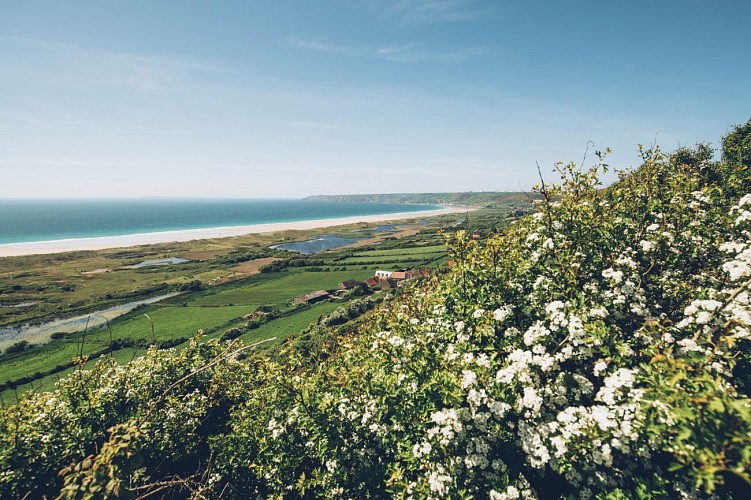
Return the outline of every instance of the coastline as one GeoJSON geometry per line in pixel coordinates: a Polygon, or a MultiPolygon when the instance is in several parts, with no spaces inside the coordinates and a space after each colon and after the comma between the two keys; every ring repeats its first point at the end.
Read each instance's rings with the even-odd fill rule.
{"type": "Polygon", "coordinates": [[[96,237],[17,243],[0,244],[0,258],[5,257],[57,253],[87,250],[98,250],[114,248],[124,248],[143,245],[241,236],[249,234],[268,233],[290,230],[302,230],[324,228],[364,222],[373,223],[437,216],[476,210],[476,207],[446,206],[440,209],[417,212],[403,212],[387,214],[343,217],[339,218],[321,219],[224,227],[215,227],[113,236],[96,237]]]}

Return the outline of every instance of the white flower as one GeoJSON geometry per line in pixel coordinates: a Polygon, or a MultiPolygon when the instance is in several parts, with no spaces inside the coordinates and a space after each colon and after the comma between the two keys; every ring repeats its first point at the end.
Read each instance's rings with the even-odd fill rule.
{"type": "Polygon", "coordinates": [[[602,273],[603,278],[610,278],[616,283],[620,283],[623,279],[623,272],[621,271],[615,270],[611,268],[607,268],[602,273]]]}
{"type": "Polygon", "coordinates": [[[524,334],[524,343],[529,346],[530,346],[537,342],[541,338],[546,336],[550,334],[550,330],[546,328],[542,322],[538,321],[527,329],[527,330],[524,334]]]}
{"type": "Polygon", "coordinates": [[[432,451],[432,447],[430,443],[426,441],[422,441],[424,442],[413,445],[413,455],[417,458],[427,455],[432,451]]]}
{"type": "Polygon", "coordinates": [[[555,313],[564,308],[565,304],[562,301],[558,300],[559,301],[554,301],[548,304],[545,309],[546,313],[550,316],[554,315],[555,313]]]}
{"type": "Polygon", "coordinates": [[[737,205],[740,207],[744,206],[748,204],[751,204],[751,193],[749,193],[745,195],[738,201],[737,205]]]}
{"type": "Polygon", "coordinates": [[[602,372],[607,369],[607,363],[603,360],[599,360],[595,363],[594,367],[593,372],[594,370],[594,375],[599,377],[601,372],[602,372]]]}
{"type": "Polygon", "coordinates": [[[534,388],[530,387],[524,387],[524,394],[521,402],[522,406],[532,409],[535,413],[538,412],[544,400],[539,396],[534,388]]]}
{"type": "Polygon", "coordinates": [[[477,376],[476,373],[470,370],[462,370],[462,388],[466,388],[476,383],[477,376]]]}
{"type": "Polygon", "coordinates": [[[480,318],[485,313],[485,309],[476,309],[473,314],[473,318],[476,319],[480,318]]]}
{"type": "Polygon", "coordinates": [[[482,353],[475,359],[475,363],[480,367],[488,368],[491,366],[491,362],[489,358],[486,353],[482,353]]]}
{"type": "Polygon", "coordinates": [[[431,491],[439,495],[445,495],[448,491],[448,486],[452,480],[451,476],[447,475],[442,465],[438,465],[436,470],[431,472],[428,477],[428,481],[431,491]]]}
{"type": "Polygon", "coordinates": [[[478,407],[487,397],[484,388],[479,391],[472,389],[468,392],[467,399],[472,407],[478,407]]]}
{"type": "Polygon", "coordinates": [[[493,311],[493,318],[499,322],[504,320],[511,314],[512,310],[511,306],[507,305],[503,305],[505,306],[500,307],[493,311]]]}
{"type": "Polygon", "coordinates": [[[701,311],[696,317],[696,323],[700,325],[706,324],[710,322],[712,318],[712,314],[710,312],[706,311],[701,311]]]}
{"type": "Polygon", "coordinates": [[[740,252],[744,249],[745,245],[739,242],[732,241],[723,243],[719,247],[719,249],[724,252],[729,253],[736,254],[740,252]]]}
{"type": "Polygon", "coordinates": [[[589,313],[590,316],[593,317],[599,318],[603,318],[607,317],[609,313],[608,313],[607,309],[603,307],[598,307],[600,308],[592,308],[589,313]]]}
{"type": "Polygon", "coordinates": [[[690,338],[686,338],[681,340],[677,342],[682,348],[683,351],[688,352],[693,351],[700,352],[704,352],[704,349],[698,345],[696,341],[690,338]]]}
{"type": "Polygon", "coordinates": [[[279,424],[274,418],[269,420],[268,426],[268,430],[270,430],[273,439],[277,439],[284,431],[284,427],[279,424]]]}
{"type": "Polygon", "coordinates": [[[509,404],[497,401],[488,402],[488,406],[491,412],[496,418],[500,420],[503,418],[507,411],[511,409],[511,407],[509,404]]]}
{"type": "Polygon", "coordinates": [[[727,272],[730,276],[733,281],[737,281],[751,274],[751,266],[745,263],[737,261],[731,261],[723,264],[723,271],[727,272]]]}
{"type": "Polygon", "coordinates": [[[604,385],[599,391],[595,398],[595,399],[610,405],[616,405],[615,396],[617,391],[621,388],[626,387],[632,387],[635,381],[634,373],[637,371],[626,368],[619,368],[618,370],[604,379],[604,385]]]}
{"type": "Polygon", "coordinates": [[[492,500],[514,500],[520,498],[520,493],[516,487],[510,484],[504,492],[500,493],[495,490],[491,490],[489,493],[489,498],[492,500]]]}
{"type": "Polygon", "coordinates": [[[607,466],[612,466],[612,460],[611,449],[608,444],[604,444],[601,448],[594,448],[592,451],[592,456],[595,463],[607,466]]]}

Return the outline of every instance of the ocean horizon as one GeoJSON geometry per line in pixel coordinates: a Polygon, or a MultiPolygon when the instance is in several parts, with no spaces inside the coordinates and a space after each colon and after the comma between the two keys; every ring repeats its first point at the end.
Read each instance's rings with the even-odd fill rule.
{"type": "Polygon", "coordinates": [[[411,212],[418,213],[441,208],[435,205],[424,205],[381,203],[311,201],[299,199],[179,199],[0,199],[0,244],[26,243],[168,232],[173,231],[266,224],[298,222],[302,221],[411,212]]]}

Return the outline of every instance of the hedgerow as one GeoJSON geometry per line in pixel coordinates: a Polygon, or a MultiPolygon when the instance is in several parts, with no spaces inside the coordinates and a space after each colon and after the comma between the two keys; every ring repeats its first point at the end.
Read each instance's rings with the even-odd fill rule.
{"type": "Polygon", "coordinates": [[[494,498],[748,497],[751,483],[751,421],[749,340],[751,333],[751,168],[745,137],[736,129],[722,161],[713,161],[707,145],[666,154],[657,149],[641,149],[642,166],[619,174],[619,180],[605,190],[598,179],[606,167],[603,154],[593,167],[559,164],[560,183],[536,187],[541,196],[535,212],[480,243],[460,231],[447,237],[453,272],[418,284],[377,310],[351,335],[332,335],[311,358],[293,345],[265,355],[236,356],[242,344],[194,341],[183,351],[153,349],[132,364],[120,367],[104,360],[92,371],[78,371],[51,393],[35,395],[0,413],[0,496],[57,494],[67,497],[169,494],[197,497],[469,497],[494,498]]]}

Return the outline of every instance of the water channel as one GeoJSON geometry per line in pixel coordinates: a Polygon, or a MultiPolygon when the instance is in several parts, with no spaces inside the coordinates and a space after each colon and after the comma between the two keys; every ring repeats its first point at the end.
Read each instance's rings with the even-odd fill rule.
{"type": "Polygon", "coordinates": [[[0,328],[0,351],[8,346],[21,340],[25,340],[32,343],[40,343],[49,340],[50,335],[56,332],[72,332],[83,331],[88,325],[89,330],[103,326],[109,321],[131,311],[138,306],[158,302],[178,295],[183,292],[174,292],[128,303],[93,312],[89,314],[55,320],[37,325],[28,324],[19,326],[0,328]]]}

